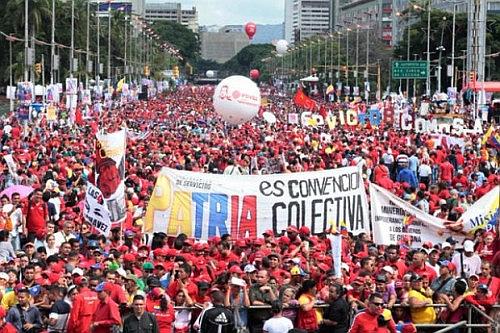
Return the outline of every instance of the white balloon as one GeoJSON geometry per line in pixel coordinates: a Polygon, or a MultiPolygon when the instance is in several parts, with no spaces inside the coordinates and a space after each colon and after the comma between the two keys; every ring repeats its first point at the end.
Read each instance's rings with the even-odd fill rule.
{"type": "Polygon", "coordinates": [[[213,70],[210,70],[206,71],[206,77],[209,78],[213,78],[215,76],[215,72],[213,70]]]}
{"type": "Polygon", "coordinates": [[[282,39],[283,40],[279,40],[276,44],[276,50],[278,54],[285,54],[287,51],[288,47],[288,43],[287,41],[282,39]]]}
{"type": "Polygon", "coordinates": [[[270,124],[275,124],[277,120],[276,116],[271,112],[267,111],[265,113],[264,111],[262,115],[264,119],[264,120],[270,124]]]}
{"type": "Polygon", "coordinates": [[[234,125],[238,125],[250,120],[257,114],[261,104],[261,96],[258,86],[250,79],[246,77],[237,75],[226,78],[219,83],[215,89],[213,99],[214,110],[227,122],[234,125]]]}

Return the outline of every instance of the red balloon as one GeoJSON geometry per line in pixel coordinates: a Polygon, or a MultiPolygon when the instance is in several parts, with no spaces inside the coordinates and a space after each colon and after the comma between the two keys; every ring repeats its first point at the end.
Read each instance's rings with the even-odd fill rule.
{"type": "Polygon", "coordinates": [[[260,77],[260,73],[258,69],[252,69],[250,72],[250,77],[252,80],[256,80],[260,77]]]}
{"type": "Polygon", "coordinates": [[[252,22],[250,22],[245,25],[245,31],[249,39],[252,39],[256,32],[256,24],[252,22]]]}

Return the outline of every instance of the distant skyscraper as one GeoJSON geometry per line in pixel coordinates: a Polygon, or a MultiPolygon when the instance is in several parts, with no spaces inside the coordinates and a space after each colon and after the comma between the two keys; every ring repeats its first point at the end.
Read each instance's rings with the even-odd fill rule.
{"type": "Polygon", "coordinates": [[[172,3],[164,2],[160,3],[150,2],[146,2],[145,6],[144,15],[144,19],[151,21],[165,21],[176,22],[183,25],[194,32],[198,32],[198,13],[195,6],[190,9],[181,9],[181,3],[172,3]]]}
{"type": "Polygon", "coordinates": [[[285,0],[285,39],[291,43],[294,43],[308,38],[315,35],[328,32],[330,28],[330,18],[331,0],[285,0]]]}

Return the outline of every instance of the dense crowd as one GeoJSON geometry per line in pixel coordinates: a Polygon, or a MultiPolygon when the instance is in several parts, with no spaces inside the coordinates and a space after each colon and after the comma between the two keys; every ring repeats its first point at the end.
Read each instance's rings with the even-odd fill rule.
{"type": "MultiPolygon", "coordinates": [[[[213,88],[186,86],[164,96],[105,109],[98,106],[85,111],[79,106],[78,124],[71,124],[63,115],[58,122],[51,122],[41,113],[28,124],[16,120],[15,114],[2,118],[0,129],[2,155],[14,156],[16,171],[1,159],[0,187],[6,194],[1,197],[0,230],[0,287],[2,332],[148,332],[297,332],[416,332],[415,324],[456,323],[468,316],[467,304],[472,305],[494,318],[500,294],[500,267],[498,217],[495,230],[478,230],[462,243],[450,238],[436,244],[425,242],[421,248],[414,248],[409,238],[396,245],[384,246],[373,243],[369,234],[342,233],[342,272],[334,272],[330,246],[326,233],[313,236],[308,228],[291,226],[281,235],[269,230],[254,239],[234,239],[229,235],[221,235],[205,241],[190,239],[185,235],[143,234],[143,218],[158,172],[164,167],[190,171],[233,175],[305,172],[356,165],[361,168],[366,186],[372,181],[426,212],[448,221],[455,221],[478,199],[500,183],[498,150],[482,143],[480,134],[462,135],[463,146],[443,144],[430,134],[419,134],[398,130],[390,124],[352,128],[304,127],[287,123],[287,114],[295,109],[290,99],[270,92],[268,110],[276,115],[278,123],[270,124],[260,119],[235,127],[226,126],[214,112],[211,103],[213,88]],[[82,217],[87,181],[92,181],[95,158],[94,139],[98,130],[112,132],[124,127],[134,134],[128,138],[126,153],[126,186],[127,214],[122,226],[112,229],[109,238],[99,235],[82,217]],[[27,187],[32,189],[29,194],[8,190],[27,187]]],[[[328,104],[333,113],[346,105],[328,104]]],[[[484,317],[473,318],[475,323],[486,323],[484,317]]],[[[357,107],[366,109],[362,102],[357,107]]]]}

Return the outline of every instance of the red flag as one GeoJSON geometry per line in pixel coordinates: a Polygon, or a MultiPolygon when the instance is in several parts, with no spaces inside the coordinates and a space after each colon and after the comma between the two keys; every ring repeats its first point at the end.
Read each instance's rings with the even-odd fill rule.
{"type": "Polygon", "coordinates": [[[312,99],[303,93],[302,89],[298,89],[294,97],[294,103],[299,106],[303,108],[311,110],[316,108],[317,106],[316,102],[312,99]]]}
{"type": "Polygon", "coordinates": [[[328,114],[327,115],[327,110],[325,106],[323,105],[321,105],[319,109],[319,113],[325,120],[326,118],[328,114]]]}
{"type": "Polygon", "coordinates": [[[77,125],[81,125],[83,124],[83,120],[82,113],[80,109],[81,108],[76,108],[75,117],[75,121],[77,125]]]}

